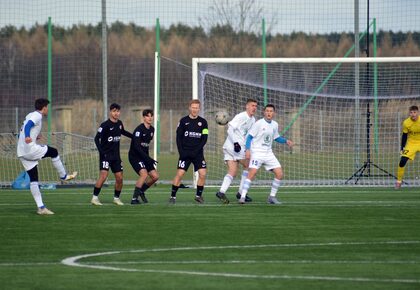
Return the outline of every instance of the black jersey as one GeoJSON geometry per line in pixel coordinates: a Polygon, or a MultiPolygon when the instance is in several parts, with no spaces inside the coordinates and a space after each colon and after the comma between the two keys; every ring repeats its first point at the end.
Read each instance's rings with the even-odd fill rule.
{"type": "Polygon", "coordinates": [[[149,145],[153,138],[155,129],[151,125],[149,129],[142,123],[134,130],[133,134],[133,138],[132,138],[130,147],[129,154],[133,156],[137,155],[141,157],[145,154],[149,157],[149,145]]]}
{"type": "Polygon", "coordinates": [[[194,119],[190,118],[189,115],[182,118],[179,123],[176,133],[176,137],[177,145],[180,156],[189,155],[195,155],[203,152],[203,149],[207,141],[208,135],[208,125],[207,121],[203,118],[199,116],[194,119]]]}
{"type": "Polygon", "coordinates": [[[132,139],[132,134],[124,129],[123,123],[119,120],[114,123],[109,119],[102,123],[98,129],[97,133],[95,137],[95,143],[101,156],[108,160],[120,160],[120,144],[121,134],[132,139]]]}

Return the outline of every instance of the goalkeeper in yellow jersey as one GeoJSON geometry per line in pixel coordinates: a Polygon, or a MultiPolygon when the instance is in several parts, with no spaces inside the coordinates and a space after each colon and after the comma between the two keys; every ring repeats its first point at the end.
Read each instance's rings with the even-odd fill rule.
{"type": "Polygon", "coordinates": [[[395,189],[399,189],[401,186],[405,169],[405,166],[408,160],[414,160],[416,153],[420,151],[420,123],[418,111],[418,106],[411,106],[409,109],[409,118],[403,121],[403,125],[401,143],[401,157],[397,173],[397,181],[395,185],[395,189]]]}

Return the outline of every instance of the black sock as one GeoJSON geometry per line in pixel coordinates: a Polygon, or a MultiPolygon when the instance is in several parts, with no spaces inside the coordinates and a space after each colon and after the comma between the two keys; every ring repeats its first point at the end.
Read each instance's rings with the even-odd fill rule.
{"type": "Polygon", "coordinates": [[[94,188],[93,195],[97,197],[99,194],[101,190],[101,188],[97,188],[96,185],[94,188]]]}
{"type": "Polygon", "coordinates": [[[133,195],[132,199],[135,200],[137,200],[139,196],[142,192],[142,189],[138,187],[135,187],[133,194],[133,195]]]}
{"type": "Polygon", "coordinates": [[[196,196],[197,194],[197,196],[201,196],[203,192],[204,188],[204,186],[197,186],[196,196]]]}
{"type": "Polygon", "coordinates": [[[114,198],[119,198],[121,193],[121,190],[114,190],[114,198]]]}
{"type": "Polygon", "coordinates": [[[179,186],[172,185],[171,196],[172,197],[176,197],[176,194],[179,188],[179,186]]]}
{"type": "Polygon", "coordinates": [[[142,192],[144,193],[149,187],[145,182],[141,188],[142,192]]]}

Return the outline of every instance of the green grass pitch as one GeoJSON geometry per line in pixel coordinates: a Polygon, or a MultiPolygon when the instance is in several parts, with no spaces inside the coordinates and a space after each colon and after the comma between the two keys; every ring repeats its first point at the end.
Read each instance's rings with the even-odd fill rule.
{"type": "Polygon", "coordinates": [[[420,289],[420,194],[417,188],[404,188],[399,191],[385,188],[281,188],[278,194],[283,203],[280,207],[265,204],[268,188],[254,188],[249,192],[255,201],[245,205],[236,204],[233,190],[227,194],[233,202],[228,205],[220,204],[214,194],[217,189],[206,187],[204,195],[205,205],[193,204],[194,191],[190,189],[179,190],[176,206],[167,205],[170,186],[159,185],[148,191],[149,205],[129,206],[132,186],[125,185],[121,199],[127,204],[119,207],[112,204],[112,188],[104,188],[100,197],[104,207],[90,206],[91,188],[75,188],[44,191],[44,202],[56,214],[52,216],[39,216],[35,214],[36,206],[29,191],[0,190],[0,281],[1,289],[306,289],[420,289]]]}

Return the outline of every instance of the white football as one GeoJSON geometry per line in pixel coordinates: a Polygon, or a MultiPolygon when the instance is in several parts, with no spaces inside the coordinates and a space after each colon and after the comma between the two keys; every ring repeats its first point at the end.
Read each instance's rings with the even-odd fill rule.
{"type": "Polygon", "coordinates": [[[229,115],[227,111],[227,110],[222,109],[222,110],[217,111],[215,115],[215,120],[217,124],[222,125],[226,125],[229,121],[229,115]]]}

